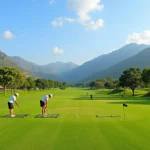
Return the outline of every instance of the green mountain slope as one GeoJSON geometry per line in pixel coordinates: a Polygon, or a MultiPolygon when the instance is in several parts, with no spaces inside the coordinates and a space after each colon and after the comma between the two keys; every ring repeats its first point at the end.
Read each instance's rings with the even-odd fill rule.
{"type": "Polygon", "coordinates": [[[123,72],[125,70],[132,67],[137,67],[143,69],[147,67],[150,67],[150,48],[147,48],[145,49],[136,55],[129,58],[109,68],[103,71],[101,71],[92,75],[85,79],[85,81],[90,81],[98,79],[103,77],[104,78],[109,77],[107,76],[111,76],[115,78],[119,78],[120,76],[123,72]]]}
{"type": "Polygon", "coordinates": [[[26,70],[20,67],[13,61],[4,53],[1,51],[0,52],[0,67],[8,66],[13,68],[17,68],[23,73],[25,77],[29,77],[30,76],[34,78],[37,78],[37,76],[33,73],[26,70]]]}
{"type": "Polygon", "coordinates": [[[60,77],[62,81],[66,81],[71,82],[73,83],[78,82],[86,78],[91,75],[91,76],[95,73],[106,69],[128,58],[135,55],[144,49],[150,46],[146,45],[139,45],[132,43],[134,44],[130,44],[123,47],[118,50],[112,52],[108,54],[102,55],[88,62],[87,62],[80,66],[66,73],[62,74],[62,76],[60,77]]]}
{"type": "Polygon", "coordinates": [[[6,54],[1,51],[0,52],[0,67],[9,66],[10,67],[19,68],[19,66],[14,62],[10,59],[9,58],[6,54]]]}
{"type": "Polygon", "coordinates": [[[71,62],[66,63],[60,62],[52,63],[45,65],[40,65],[27,61],[26,60],[22,58],[17,56],[14,56],[9,58],[13,61],[20,67],[31,72],[32,72],[37,75],[44,78],[50,78],[55,80],[59,80],[58,75],[64,72],[70,71],[70,70],[75,68],[79,65],[77,65],[71,62]]]}

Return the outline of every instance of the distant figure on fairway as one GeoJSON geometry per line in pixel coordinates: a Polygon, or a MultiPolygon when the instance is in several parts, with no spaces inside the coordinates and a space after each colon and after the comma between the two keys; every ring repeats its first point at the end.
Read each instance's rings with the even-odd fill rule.
{"type": "Polygon", "coordinates": [[[19,94],[17,93],[14,94],[16,95],[11,96],[9,100],[8,101],[8,107],[10,111],[10,117],[15,117],[15,116],[13,112],[14,108],[13,103],[15,103],[19,108],[19,105],[16,100],[17,97],[19,97],[19,94]]]}
{"type": "Polygon", "coordinates": [[[93,98],[93,95],[91,93],[90,97],[92,101],[93,98]]]}
{"type": "Polygon", "coordinates": [[[48,105],[48,102],[49,98],[52,98],[52,94],[48,94],[50,95],[45,95],[40,101],[40,105],[42,108],[42,116],[45,117],[46,117],[47,113],[46,115],[46,109],[48,105]]]}

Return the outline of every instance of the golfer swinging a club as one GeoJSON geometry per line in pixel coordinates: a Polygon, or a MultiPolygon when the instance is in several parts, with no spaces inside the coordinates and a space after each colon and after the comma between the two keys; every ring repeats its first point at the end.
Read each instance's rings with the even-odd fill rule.
{"type": "Polygon", "coordinates": [[[52,94],[48,94],[50,95],[45,95],[40,101],[40,105],[42,108],[42,116],[45,117],[47,116],[46,111],[47,105],[48,107],[48,102],[49,98],[52,98],[52,94]]]}
{"type": "Polygon", "coordinates": [[[14,107],[13,104],[14,102],[19,108],[19,105],[16,100],[17,97],[19,97],[19,94],[17,93],[14,94],[16,95],[11,96],[9,100],[8,101],[8,107],[10,111],[10,117],[14,117],[17,116],[13,114],[14,107]]]}

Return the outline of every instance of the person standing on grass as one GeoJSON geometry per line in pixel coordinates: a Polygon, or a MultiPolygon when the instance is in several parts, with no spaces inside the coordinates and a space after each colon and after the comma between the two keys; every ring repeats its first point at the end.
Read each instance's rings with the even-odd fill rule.
{"type": "Polygon", "coordinates": [[[92,101],[93,98],[93,95],[91,93],[90,97],[92,101]]]}
{"type": "Polygon", "coordinates": [[[52,98],[52,94],[48,94],[50,95],[45,95],[40,101],[40,107],[42,107],[42,116],[45,117],[47,116],[46,111],[47,105],[48,107],[48,102],[49,98],[52,98]]]}
{"type": "Polygon", "coordinates": [[[15,117],[14,112],[14,108],[13,103],[15,103],[19,108],[19,105],[16,100],[17,98],[18,96],[19,98],[19,94],[17,93],[14,94],[16,95],[11,96],[9,100],[8,101],[8,107],[10,111],[10,117],[15,117]]]}

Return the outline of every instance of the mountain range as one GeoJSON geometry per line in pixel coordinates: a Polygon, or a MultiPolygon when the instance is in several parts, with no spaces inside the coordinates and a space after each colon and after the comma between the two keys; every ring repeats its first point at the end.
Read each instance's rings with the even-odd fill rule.
{"type": "Polygon", "coordinates": [[[27,61],[24,59],[20,57],[16,56],[11,56],[13,57],[8,57],[20,67],[24,69],[32,72],[40,77],[45,78],[50,78],[56,80],[58,79],[58,75],[63,73],[64,72],[70,71],[70,70],[75,68],[79,66],[71,62],[65,63],[61,62],[51,63],[44,65],[40,65],[27,61]]]}
{"type": "Polygon", "coordinates": [[[134,56],[131,57],[115,65],[104,70],[94,74],[85,79],[85,81],[90,81],[95,80],[100,78],[104,78],[110,76],[114,77],[115,78],[119,78],[121,74],[122,74],[124,70],[134,67],[137,67],[141,69],[148,68],[150,68],[150,48],[147,48],[145,49],[134,56]]]}
{"type": "Polygon", "coordinates": [[[72,70],[61,75],[60,79],[63,81],[67,81],[73,83],[85,80],[87,78],[90,76],[96,76],[93,74],[95,74],[112,66],[118,64],[122,61],[137,54],[146,48],[150,46],[146,45],[138,45],[133,43],[128,45],[127,45],[119,49],[108,54],[102,55],[88,62],[87,62],[80,66],[72,70]]]}
{"type": "Polygon", "coordinates": [[[25,77],[29,77],[29,76],[34,78],[38,78],[38,76],[28,70],[24,69],[21,67],[20,67],[13,61],[4,53],[1,51],[0,52],[0,67],[9,66],[10,67],[19,69],[24,75],[25,77]]]}
{"type": "Polygon", "coordinates": [[[119,49],[107,54],[98,56],[90,61],[84,63],[83,65],[79,66],[71,62],[66,63],[60,62],[52,63],[44,65],[40,65],[27,61],[24,59],[20,57],[16,56],[8,56],[2,52],[0,52],[0,67],[3,66],[7,66],[19,68],[21,70],[28,72],[28,74],[36,75],[37,77],[48,78],[50,79],[63,81],[72,83],[95,80],[102,77],[107,78],[105,77],[111,76],[115,78],[118,78],[124,70],[129,68],[132,67],[138,67],[142,69],[146,67],[150,67],[150,59],[148,58],[150,55],[150,46],[142,44],[140,45],[132,43],[132,44],[125,45],[125,46],[119,49]]]}

